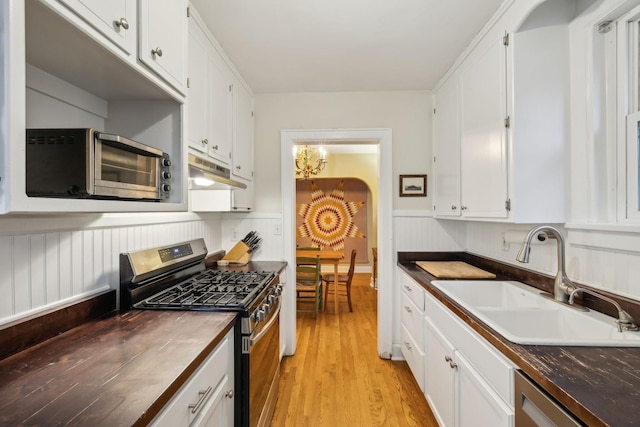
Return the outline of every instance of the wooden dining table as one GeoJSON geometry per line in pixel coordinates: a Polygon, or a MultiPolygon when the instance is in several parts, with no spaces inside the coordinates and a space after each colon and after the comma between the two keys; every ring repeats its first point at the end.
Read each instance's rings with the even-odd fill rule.
{"type": "Polygon", "coordinates": [[[338,267],[339,263],[344,257],[344,251],[324,250],[306,250],[296,250],[296,257],[314,257],[319,256],[321,264],[333,264],[334,268],[334,311],[336,315],[338,312],[338,267]]]}

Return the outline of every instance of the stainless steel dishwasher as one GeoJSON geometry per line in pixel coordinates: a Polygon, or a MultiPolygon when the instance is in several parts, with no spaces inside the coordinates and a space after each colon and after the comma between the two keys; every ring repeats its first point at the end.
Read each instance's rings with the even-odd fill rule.
{"type": "Polygon", "coordinates": [[[515,427],[567,427],[582,426],[586,425],[579,421],[565,409],[557,403],[545,392],[517,369],[515,375],[515,427]]]}

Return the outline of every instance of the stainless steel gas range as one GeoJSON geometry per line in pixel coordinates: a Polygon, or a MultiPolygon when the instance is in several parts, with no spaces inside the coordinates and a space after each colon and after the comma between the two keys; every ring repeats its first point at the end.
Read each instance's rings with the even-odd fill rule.
{"type": "Polygon", "coordinates": [[[277,396],[279,373],[279,320],[281,289],[278,273],[271,271],[252,271],[244,269],[207,270],[204,261],[208,251],[202,238],[176,244],[120,254],[120,309],[192,310],[238,312],[239,320],[235,329],[235,425],[243,427],[268,426],[270,421],[277,396]]]}

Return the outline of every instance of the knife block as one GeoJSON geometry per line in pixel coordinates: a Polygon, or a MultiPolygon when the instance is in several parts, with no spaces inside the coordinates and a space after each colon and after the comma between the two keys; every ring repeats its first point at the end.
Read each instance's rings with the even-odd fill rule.
{"type": "Polygon", "coordinates": [[[250,254],[248,253],[249,247],[243,241],[239,241],[229,251],[221,260],[226,262],[244,265],[250,261],[250,254]]]}

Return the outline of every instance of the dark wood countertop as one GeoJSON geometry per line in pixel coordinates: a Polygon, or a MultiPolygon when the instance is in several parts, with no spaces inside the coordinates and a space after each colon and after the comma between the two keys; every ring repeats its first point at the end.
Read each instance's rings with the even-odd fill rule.
{"type": "MultiPolygon", "coordinates": [[[[640,348],[552,346],[520,345],[511,343],[430,284],[437,279],[417,266],[411,259],[416,260],[415,254],[404,258],[399,255],[398,265],[427,291],[445,305],[494,346],[577,417],[589,426],[640,426],[640,411],[638,407],[640,396],[640,348]]],[[[514,278],[494,270],[499,275],[499,279],[518,280],[522,277],[514,278]]],[[[461,257],[465,261],[473,264],[473,260],[467,257],[461,257]]],[[[477,265],[487,270],[487,265],[477,265]]]]}
{"type": "Polygon", "coordinates": [[[49,425],[116,426],[147,425],[213,350],[235,323],[236,313],[134,310],[88,322],[0,361],[0,425],[49,425]]]}

